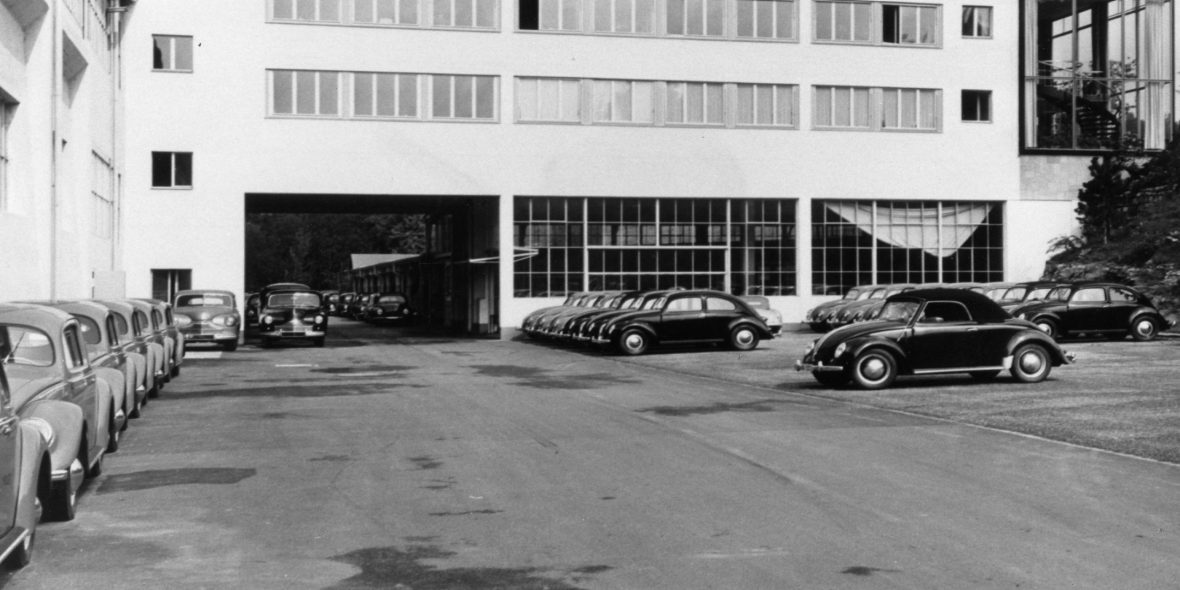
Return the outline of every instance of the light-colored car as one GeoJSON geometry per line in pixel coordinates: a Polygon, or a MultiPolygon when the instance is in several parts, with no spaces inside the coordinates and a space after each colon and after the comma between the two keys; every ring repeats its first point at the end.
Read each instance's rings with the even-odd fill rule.
{"type": "Polygon", "coordinates": [[[144,324],[137,319],[136,309],[127,301],[109,300],[96,301],[94,301],[110,309],[115,319],[118,347],[135,363],[138,380],[136,387],[136,397],[134,410],[128,415],[133,418],[139,417],[140,408],[148,403],[148,399],[157,397],[161,384],[157,382],[156,369],[163,354],[162,347],[148,340],[144,324]]]}
{"type": "Polygon", "coordinates": [[[47,443],[53,428],[41,418],[21,419],[14,409],[2,363],[0,365],[0,562],[14,569],[28,564],[31,559],[37,525],[42,515],[42,506],[37,496],[39,483],[43,481],[42,469],[51,463],[47,443]]]}
{"type": "Polygon", "coordinates": [[[783,323],[781,312],[772,308],[767,297],[759,295],[745,295],[739,297],[744,301],[765,321],[772,334],[777,335],[781,334],[783,323]]]}
{"type": "Polygon", "coordinates": [[[51,518],[68,521],[74,517],[78,490],[83,480],[100,474],[114,424],[110,386],[94,372],[89,363],[79,321],[62,310],[38,305],[0,304],[0,327],[4,334],[0,348],[3,352],[4,368],[12,391],[13,407],[22,418],[40,418],[50,426],[49,444],[52,469],[49,484],[41,489],[41,501],[51,518]]]}
{"type": "Polygon", "coordinates": [[[118,449],[119,433],[127,428],[127,420],[136,409],[136,385],[138,377],[134,363],[118,345],[116,321],[110,309],[98,303],[83,301],[54,303],[52,306],[71,314],[80,322],[82,335],[90,363],[96,373],[111,385],[115,418],[118,429],[112,432],[108,448],[110,454],[118,449]]]}
{"type": "Polygon", "coordinates": [[[155,309],[151,304],[145,301],[136,299],[121,300],[133,307],[134,311],[133,318],[134,328],[137,334],[143,336],[152,348],[156,350],[155,363],[153,367],[156,383],[156,394],[160,393],[171,378],[171,363],[174,341],[168,338],[158,321],[153,321],[153,313],[155,309]]]}
{"type": "Polygon", "coordinates": [[[173,315],[186,343],[212,343],[220,345],[227,351],[235,351],[238,345],[241,325],[241,316],[237,309],[234,295],[231,291],[217,290],[186,290],[176,293],[173,304],[173,315]]]}

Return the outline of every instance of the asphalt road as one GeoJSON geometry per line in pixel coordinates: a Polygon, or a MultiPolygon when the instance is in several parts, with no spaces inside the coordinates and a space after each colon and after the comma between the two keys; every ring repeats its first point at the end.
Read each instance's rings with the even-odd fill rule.
{"type": "MultiPolygon", "coordinates": [[[[795,393],[788,387],[759,387],[609,356],[588,355],[524,342],[435,338],[337,321],[328,346],[191,354],[178,378],[134,421],[118,453],[107,458],[105,472],[84,489],[76,521],[41,526],[33,565],[0,580],[8,588],[677,588],[1120,588],[1176,588],[1180,570],[1180,467],[795,393]]],[[[768,343],[760,351],[783,355],[783,381],[811,382],[787,368],[795,356],[768,343]]],[[[699,368],[732,351],[683,351],[699,368]]]]}

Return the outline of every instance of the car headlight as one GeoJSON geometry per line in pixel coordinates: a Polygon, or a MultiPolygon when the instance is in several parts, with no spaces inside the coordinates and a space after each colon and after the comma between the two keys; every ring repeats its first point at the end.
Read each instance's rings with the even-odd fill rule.
{"type": "Polygon", "coordinates": [[[383,315],[384,311],[382,308],[376,308],[375,310],[374,308],[374,313],[377,315],[383,315]]]}
{"type": "Polygon", "coordinates": [[[213,318],[211,322],[217,325],[231,327],[237,323],[237,319],[231,315],[221,315],[213,318]]]}
{"type": "Polygon", "coordinates": [[[273,324],[275,320],[272,316],[268,315],[264,316],[263,316],[261,320],[264,324],[269,325],[273,324]]]}
{"type": "Polygon", "coordinates": [[[186,327],[192,324],[193,322],[192,318],[186,315],[182,314],[175,314],[175,318],[176,322],[179,327],[186,327]]]}
{"type": "Polygon", "coordinates": [[[46,444],[47,448],[52,448],[55,441],[55,433],[53,428],[47,421],[42,418],[37,417],[33,417],[23,420],[28,424],[34,428],[39,433],[46,444]]]}
{"type": "Polygon", "coordinates": [[[835,348],[832,359],[837,359],[845,353],[847,349],[847,343],[841,343],[835,348]]]}
{"type": "Polygon", "coordinates": [[[314,319],[315,323],[323,323],[325,319],[323,315],[316,315],[314,319]]]}

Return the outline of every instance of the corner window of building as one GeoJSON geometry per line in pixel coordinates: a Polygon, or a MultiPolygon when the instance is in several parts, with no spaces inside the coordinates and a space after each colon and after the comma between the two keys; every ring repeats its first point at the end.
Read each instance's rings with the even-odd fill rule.
{"type": "Polygon", "coordinates": [[[518,78],[516,87],[517,107],[517,121],[562,123],[578,123],[581,119],[581,84],[579,80],[562,79],[518,78]]]}
{"type": "Polygon", "coordinates": [[[666,101],[665,122],[670,125],[684,124],[695,125],[724,125],[724,88],[722,84],[716,83],[688,82],[667,82],[666,87],[666,101]]]}
{"type": "Polygon", "coordinates": [[[492,29],[498,26],[497,0],[433,0],[433,25],[437,27],[470,28],[479,28],[492,29]]]}
{"type": "Polygon", "coordinates": [[[340,0],[271,0],[271,19],[278,21],[334,22],[341,22],[340,0]]]}
{"type": "Polygon", "coordinates": [[[158,71],[193,72],[193,37],[186,36],[153,35],[153,70],[158,71]]]}
{"type": "Polygon", "coordinates": [[[1073,150],[1164,149],[1171,135],[1175,68],[1173,64],[1173,2],[1169,0],[1112,0],[1107,2],[1030,0],[1022,3],[1022,43],[1024,87],[1022,108],[1023,145],[1030,149],[1073,150]]]}
{"type": "Polygon", "coordinates": [[[983,6],[964,6],[962,14],[962,37],[967,38],[992,38],[992,8],[983,6]]]}
{"type": "Polygon", "coordinates": [[[272,70],[271,75],[271,113],[278,115],[315,116],[339,116],[340,72],[325,72],[294,70],[272,70]]]}
{"type": "Polygon", "coordinates": [[[419,15],[418,0],[354,0],[353,20],[357,23],[388,25],[416,25],[419,21],[419,15]]]}
{"type": "Polygon", "coordinates": [[[192,152],[152,152],[152,188],[192,188],[192,152]]]}
{"type": "Polygon", "coordinates": [[[963,90],[961,96],[961,117],[963,121],[978,122],[991,122],[991,99],[992,95],[991,91],[981,90],[963,90]]]}
{"type": "Polygon", "coordinates": [[[737,38],[788,39],[796,39],[796,12],[797,8],[795,0],[735,0],[736,18],[736,34],[737,38]]]}
{"type": "Polygon", "coordinates": [[[582,0],[519,0],[518,23],[518,30],[562,31],[580,31],[582,27],[581,19],[582,9],[582,0]]]}
{"type": "Polygon", "coordinates": [[[666,0],[666,31],[669,36],[724,36],[725,0],[666,0]]]}
{"type": "Polygon", "coordinates": [[[602,123],[652,123],[654,119],[653,83],[644,81],[610,80],[593,80],[593,91],[592,121],[602,123]]]}
{"type": "Polygon", "coordinates": [[[151,269],[152,283],[152,298],[167,301],[173,301],[177,292],[192,289],[192,269],[151,269]]]}
{"type": "Polygon", "coordinates": [[[496,104],[495,78],[490,76],[450,75],[432,75],[431,80],[431,119],[475,119],[494,120],[496,116],[496,104]]]}

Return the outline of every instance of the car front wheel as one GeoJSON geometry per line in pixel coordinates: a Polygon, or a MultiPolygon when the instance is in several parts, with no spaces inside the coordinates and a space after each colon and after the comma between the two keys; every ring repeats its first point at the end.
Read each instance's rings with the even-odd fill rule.
{"type": "Polygon", "coordinates": [[[649,338],[643,331],[636,329],[632,329],[624,332],[620,337],[618,347],[622,353],[633,356],[643,354],[647,349],[649,345],[649,338]]]}
{"type": "Polygon", "coordinates": [[[887,387],[896,379],[898,373],[896,360],[891,353],[880,349],[870,349],[861,353],[855,360],[852,366],[852,380],[860,387],[866,389],[879,389],[887,387]]]}
{"type": "Polygon", "coordinates": [[[1057,325],[1053,320],[1046,318],[1040,318],[1033,321],[1037,328],[1055,340],[1060,338],[1060,331],[1057,325]]]}
{"type": "Polygon", "coordinates": [[[1047,378],[1051,369],[1050,357],[1044,347],[1033,344],[1026,344],[1015,350],[1011,372],[1014,378],[1021,382],[1030,383],[1038,382],[1047,378]]]}
{"type": "Polygon", "coordinates": [[[1149,341],[1155,339],[1159,331],[1159,327],[1155,320],[1148,318],[1140,318],[1135,321],[1131,333],[1133,338],[1138,341],[1149,341]]]}
{"type": "Polygon", "coordinates": [[[759,335],[755,330],[748,326],[738,326],[731,332],[729,344],[734,349],[741,351],[746,351],[751,350],[757,347],[759,343],[759,335]]]}

